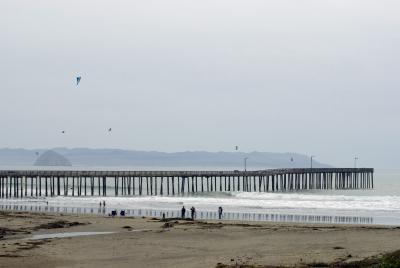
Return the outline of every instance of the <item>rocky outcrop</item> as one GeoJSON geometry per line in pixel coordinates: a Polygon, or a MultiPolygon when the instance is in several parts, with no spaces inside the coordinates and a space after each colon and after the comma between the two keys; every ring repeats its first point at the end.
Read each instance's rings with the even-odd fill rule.
{"type": "Polygon", "coordinates": [[[72,166],[71,162],[65,157],[62,155],[58,153],[51,150],[48,150],[41,154],[36,161],[35,160],[34,166],[72,166]]]}

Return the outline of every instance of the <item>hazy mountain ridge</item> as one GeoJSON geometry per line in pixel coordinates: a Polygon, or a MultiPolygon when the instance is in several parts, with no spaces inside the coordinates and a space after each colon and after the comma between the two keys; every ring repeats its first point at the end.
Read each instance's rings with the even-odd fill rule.
{"type": "MultiPolygon", "coordinates": [[[[187,166],[194,167],[227,167],[242,168],[244,164],[244,158],[248,157],[247,163],[249,168],[255,167],[260,168],[275,168],[300,167],[302,168],[310,166],[310,158],[305,155],[294,153],[286,153],[254,152],[247,153],[241,152],[218,152],[192,151],[168,153],[155,151],[140,151],[116,149],[62,148],[53,148],[52,150],[67,158],[71,162],[73,166],[122,166],[143,167],[147,166],[162,167],[183,167],[187,166]]],[[[30,166],[48,149],[38,149],[34,150],[22,149],[12,149],[6,148],[0,150],[0,166],[6,166],[22,165],[30,166]]],[[[314,161],[314,167],[331,167],[328,165],[324,164],[314,161]]]]}

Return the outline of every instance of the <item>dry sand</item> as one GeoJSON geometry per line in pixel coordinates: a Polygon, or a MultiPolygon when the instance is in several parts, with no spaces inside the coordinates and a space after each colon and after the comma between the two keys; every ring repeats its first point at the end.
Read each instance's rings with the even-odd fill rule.
{"type": "Polygon", "coordinates": [[[400,227],[359,226],[262,223],[252,222],[248,223],[227,221],[171,221],[167,223],[147,218],[113,218],[98,216],[47,214],[1,212],[0,217],[0,267],[169,267],[215,267],[218,263],[227,264],[277,265],[290,266],[303,266],[310,263],[321,262],[351,261],[400,249],[400,227]],[[34,234],[41,234],[65,232],[87,232],[90,231],[116,232],[112,234],[38,240],[24,240],[34,234]]]}

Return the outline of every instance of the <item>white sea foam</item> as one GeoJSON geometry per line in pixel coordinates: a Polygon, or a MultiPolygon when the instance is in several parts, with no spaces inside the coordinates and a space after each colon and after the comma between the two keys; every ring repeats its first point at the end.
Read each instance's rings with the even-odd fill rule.
{"type": "Polygon", "coordinates": [[[54,206],[96,207],[103,199],[109,207],[132,209],[142,208],[153,209],[179,209],[181,205],[194,206],[199,209],[208,210],[215,210],[218,206],[222,206],[232,211],[238,211],[255,212],[277,210],[311,210],[338,211],[349,212],[354,211],[363,212],[391,212],[400,213],[400,196],[393,196],[389,195],[381,196],[339,195],[287,193],[259,193],[237,192],[230,195],[216,195],[211,197],[205,196],[176,196],[172,197],[158,196],[130,197],[65,197],[43,198],[11,199],[0,201],[9,203],[20,204],[30,204],[33,202],[48,202],[54,206]]]}

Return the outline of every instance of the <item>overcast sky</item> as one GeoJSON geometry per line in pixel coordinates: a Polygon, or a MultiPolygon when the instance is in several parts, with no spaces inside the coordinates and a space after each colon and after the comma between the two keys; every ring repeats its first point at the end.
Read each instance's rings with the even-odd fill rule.
{"type": "Polygon", "coordinates": [[[212,0],[108,1],[0,0],[0,147],[48,148],[62,147],[118,148],[139,150],[182,151],[188,150],[233,151],[236,144],[243,151],[294,152],[317,155],[317,160],[339,166],[352,166],[354,156],[359,156],[360,165],[375,167],[400,167],[400,91],[400,1],[338,0],[259,0],[212,0]],[[77,75],[82,76],[80,86],[75,85],[77,75]],[[106,132],[110,126],[113,133],[106,132]]]}

